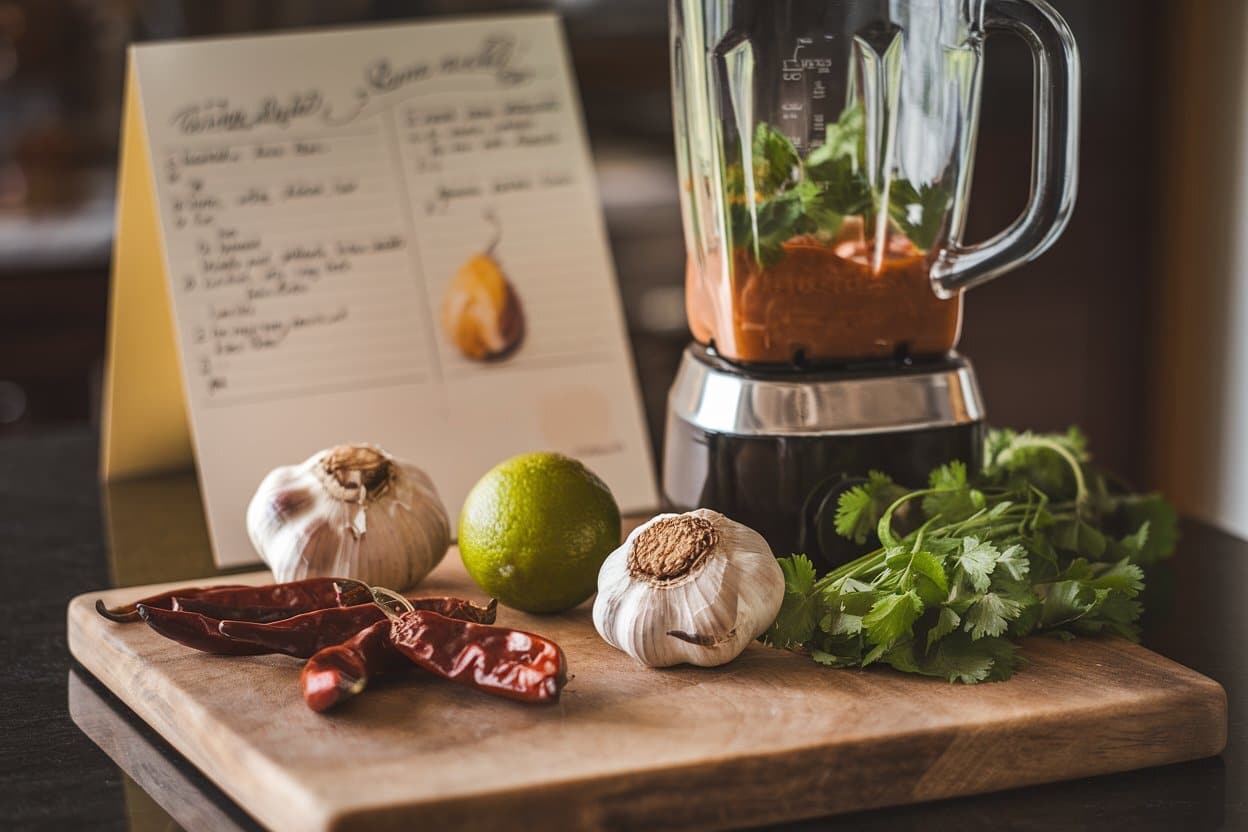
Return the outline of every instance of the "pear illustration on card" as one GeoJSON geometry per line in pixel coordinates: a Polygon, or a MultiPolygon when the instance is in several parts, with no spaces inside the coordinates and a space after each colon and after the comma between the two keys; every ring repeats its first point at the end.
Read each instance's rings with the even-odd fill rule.
{"type": "Polygon", "coordinates": [[[502,234],[502,226],[495,214],[489,211],[484,218],[493,226],[494,238],[483,250],[473,254],[463,263],[445,289],[441,307],[441,325],[446,339],[466,358],[479,361],[497,360],[510,356],[521,344],[525,331],[524,314],[515,288],[504,272],[496,253],[502,234]]]}

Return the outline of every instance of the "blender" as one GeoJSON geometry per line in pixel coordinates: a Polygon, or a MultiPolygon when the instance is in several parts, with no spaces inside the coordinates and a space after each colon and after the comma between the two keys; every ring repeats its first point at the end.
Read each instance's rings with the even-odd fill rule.
{"type": "Polygon", "coordinates": [[[663,470],[664,498],[678,510],[707,506],[759,530],[779,555],[803,551],[825,570],[843,558],[845,542],[834,532],[838,494],[875,469],[908,486],[922,485],[931,469],[956,458],[974,467],[981,463],[984,410],[972,365],[957,352],[963,292],[1041,254],[1063,230],[1074,204],[1077,164],[1078,56],[1069,27],[1044,0],[671,0],[671,48],[676,146],[687,257],[686,310],[694,342],[686,349],[669,395],[663,470]],[[1024,212],[1002,232],[979,244],[962,242],[977,131],[985,36],[1010,31],[1028,43],[1034,56],[1034,108],[1030,198],[1024,212]]]}

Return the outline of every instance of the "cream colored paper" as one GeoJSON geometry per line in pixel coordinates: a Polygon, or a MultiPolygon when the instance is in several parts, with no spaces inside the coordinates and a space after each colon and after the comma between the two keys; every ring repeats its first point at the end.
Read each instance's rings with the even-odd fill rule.
{"type": "Polygon", "coordinates": [[[243,528],[245,506],[266,471],[343,441],[372,441],[428,470],[453,513],[478,477],[503,457],[544,448],[574,455],[603,477],[626,512],[658,504],[639,398],[579,107],[558,19],[545,14],[263,37],[143,45],[131,50],[114,280],[102,471],[107,479],[171,466],[187,459],[184,400],[217,561],[227,567],[256,559],[243,528]],[[516,289],[525,320],[525,339],[502,360],[483,362],[462,356],[438,323],[445,287],[468,260],[488,250],[516,289]]]}

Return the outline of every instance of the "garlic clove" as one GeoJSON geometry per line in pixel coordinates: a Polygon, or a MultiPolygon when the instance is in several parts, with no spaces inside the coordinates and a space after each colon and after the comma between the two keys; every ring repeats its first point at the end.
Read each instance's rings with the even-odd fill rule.
{"type": "Polygon", "coordinates": [[[713,511],[700,509],[684,514],[661,514],[640,526],[607,559],[599,573],[598,595],[593,608],[594,625],[604,640],[648,666],[661,667],[684,663],[712,667],[731,661],[773,624],[784,594],[784,576],[766,541],[756,532],[713,511]]]}
{"type": "Polygon", "coordinates": [[[247,527],[251,542],[279,582],[317,576],[342,576],[403,591],[422,580],[444,556],[451,541],[448,515],[429,477],[417,467],[401,462],[372,445],[343,445],[317,453],[301,464],[276,468],[261,483],[247,510],[247,527]]]}

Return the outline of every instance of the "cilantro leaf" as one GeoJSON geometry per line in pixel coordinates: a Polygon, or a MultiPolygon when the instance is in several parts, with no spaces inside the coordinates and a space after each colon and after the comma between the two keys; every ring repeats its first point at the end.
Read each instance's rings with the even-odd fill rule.
{"type": "Polygon", "coordinates": [[[911,635],[914,623],[922,613],[923,603],[915,591],[911,590],[906,592],[887,595],[876,601],[869,612],[861,619],[868,638],[875,645],[886,648],[902,638],[911,635]]]}
{"type": "Polygon", "coordinates": [[[1022,581],[1030,571],[1030,565],[1025,548],[1018,544],[1012,544],[1001,552],[997,561],[997,567],[993,574],[1003,573],[1010,579],[1017,581],[1022,581]]]}
{"type": "Polygon", "coordinates": [[[949,590],[948,580],[943,563],[935,554],[924,551],[914,552],[909,566],[912,576],[912,585],[925,604],[938,604],[947,597],[949,590]]]}
{"type": "Polygon", "coordinates": [[[848,667],[859,666],[863,660],[862,644],[861,639],[856,637],[844,637],[840,638],[827,638],[821,641],[819,646],[811,650],[811,655],[814,661],[829,667],[848,667]]]}
{"type": "Polygon", "coordinates": [[[964,620],[964,629],[971,634],[972,639],[979,639],[988,636],[999,636],[1006,632],[1009,622],[1017,618],[1022,610],[1022,604],[993,592],[986,592],[967,610],[964,620]]]}
{"type": "Polygon", "coordinates": [[[1028,591],[1028,600],[1017,619],[1012,622],[1010,628],[1010,636],[1017,638],[1021,638],[1030,634],[1036,630],[1041,616],[1042,604],[1034,592],[1028,591]]]}
{"type": "Polygon", "coordinates": [[[967,469],[963,462],[955,460],[934,470],[929,477],[929,488],[937,489],[937,493],[927,494],[922,501],[923,510],[928,516],[941,515],[947,522],[966,518],[985,507],[985,499],[983,493],[969,485],[967,478],[967,469]]]}
{"type": "Polygon", "coordinates": [[[862,616],[848,612],[842,604],[838,604],[836,608],[826,614],[820,622],[820,629],[829,635],[836,636],[846,636],[857,635],[863,631],[862,616]]]}
{"type": "Polygon", "coordinates": [[[1037,586],[1035,591],[1043,599],[1040,615],[1040,626],[1046,629],[1054,629],[1073,623],[1094,613],[1112,592],[1107,589],[1097,589],[1080,580],[1063,580],[1037,586]]]}
{"type": "Polygon", "coordinates": [[[860,166],[861,148],[865,135],[865,119],[863,107],[856,103],[844,109],[836,123],[827,127],[823,144],[811,151],[804,164],[804,172],[808,180],[820,186],[819,209],[839,216],[860,214],[869,211],[875,200],[869,183],[860,166]]]}
{"type": "Polygon", "coordinates": [[[927,675],[941,676],[951,682],[974,683],[992,680],[1003,680],[1011,676],[1014,668],[1014,647],[1007,640],[998,638],[985,638],[978,640],[968,640],[962,632],[940,640],[921,667],[927,675]]]}
{"type": "Polygon", "coordinates": [[[1054,582],[1039,586],[1037,590],[1042,600],[1042,604],[1039,625],[1044,628],[1054,628],[1077,619],[1091,609],[1095,599],[1091,591],[1078,581],[1067,580],[1054,582]]]}
{"type": "Polygon", "coordinates": [[[962,540],[962,549],[954,556],[957,562],[974,588],[980,591],[988,590],[990,584],[990,576],[1001,554],[990,544],[981,542],[977,537],[969,536],[962,540]]]}
{"type": "Polygon", "coordinates": [[[823,607],[828,612],[821,618],[819,626],[822,632],[832,637],[856,636],[863,632],[863,618],[872,608],[881,595],[873,586],[850,580],[841,585],[839,591],[826,591],[823,596],[823,607]]]}
{"type": "Polygon", "coordinates": [[[871,209],[874,201],[874,194],[867,179],[849,158],[841,157],[807,170],[809,181],[819,186],[818,200],[813,203],[819,210],[838,216],[863,214],[871,209]]]}
{"type": "Polygon", "coordinates": [[[991,652],[970,644],[948,640],[939,644],[923,665],[916,665],[916,672],[945,679],[951,683],[957,682],[972,684],[985,681],[991,673],[995,660],[991,652]]]}
{"type": "Polygon", "coordinates": [[[793,227],[802,214],[802,202],[799,192],[789,192],[762,203],[757,209],[756,215],[757,229],[757,256],[764,267],[776,263],[783,254],[782,244],[792,236],[793,227]]]}
{"type": "Polygon", "coordinates": [[[826,612],[820,620],[819,627],[826,634],[834,637],[859,635],[863,629],[862,618],[871,608],[879,594],[868,584],[850,579],[844,582],[837,588],[829,588],[822,593],[822,604],[826,612]]]}
{"type": "MultiPolygon", "coordinates": [[[[878,647],[867,656],[873,660],[882,660],[888,665],[901,672],[918,674],[922,673],[918,661],[913,642],[907,641],[889,648],[878,647]]],[[[864,658],[864,667],[867,662],[864,658]]]]}
{"type": "Polygon", "coordinates": [[[724,180],[733,245],[748,248],[764,268],[784,257],[783,243],[795,236],[809,234],[826,243],[834,242],[846,215],[865,213],[874,203],[872,191],[858,164],[864,124],[862,108],[854,105],[843,112],[839,122],[828,127],[824,143],[810,152],[804,162],[789,137],[772,125],[761,121],[756,127],[748,149],[748,171],[752,173],[753,190],[747,189],[746,165],[735,161],[726,166],[724,180]]]}
{"type": "Polygon", "coordinates": [[[1007,640],[999,638],[970,639],[965,633],[955,633],[939,642],[925,654],[918,653],[912,641],[901,644],[883,654],[882,660],[897,670],[942,678],[950,682],[972,684],[985,681],[1006,679],[1012,674],[1015,664],[1014,647],[1007,640]]]}
{"type": "Polygon", "coordinates": [[[1104,535],[1081,518],[1077,517],[1057,525],[1052,534],[1053,541],[1058,547],[1092,559],[1099,559],[1106,551],[1108,544],[1104,535]]]}
{"type": "Polygon", "coordinates": [[[1086,585],[1099,589],[1111,589],[1119,591],[1132,598],[1144,589],[1143,573],[1140,567],[1125,559],[1098,571],[1095,577],[1090,578],[1085,581],[1086,585]]]}
{"type": "Polygon", "coordinates": [[[1138,620],[1142,612],[1142,606],[1137,600],[1123,593],[1110,592],[1096,611],[1095,616],[1085,618],[1075,622],[1075,628],[1083,632],[1094,634],[1106,632],[1134,641],[1139,641],[1138,620]]]}
{"type": "Polygon", "coordinates": [[[1071,499],[1076,496],[1077,481],[1071,466],[1071,460],[1078,464],[1086,460],[1086,441],[1076,429],[1067,433],[1039,436],[1028,432],[1020,433],[1006,430],[990,431],[985,441],[985,459],[984,480],[994,484],[1007,484],[1015,490],[1024,492],[1033,487],[1055,501],[1071,499]]]}
{"type": "Polygon", "coordinates": [[[881,575],[880,585],[903,591],[911,589],[916,590],[925,604],[939,604],[948,596],[949,586],[943,560],[934,553],[926,551],[909,551],[902,547],[895,547],[885,551],[887,572],[881,575]]]}
{"type": "Polygon", "coordinates": [[[941,606],[936,623],[927,631],[926,645],[929,650],[934,643],[948,635],[958,628],[961,621],[960,616],[948,606],[941,606]]]}
{"type": "Polygon", "coordinates": [[[778,562],[785,577],[786,591],[791,593],[805,595],[810,593],[813,589],[817,574],[814,565],[806,555],[800,554],[785,558],[780,558],[778,562]]]}
{"type": "Polygon", "coordinates": [[[846,160],[856,168],[861,154],[861,146],[865,136],[865,112],[862,106],[856,102],[844,109],[838,118],[837,123],[826,126],[823,144],[811,151],[806,160],[806,171],[818,180],[823,166],[834,161],[846,160]]]}
{"type": "Polygon", "coordinates": [[[764,637],[769,643],[782,647],[802,644],[810,640],[816,629],[821,607],[819,596],[813,592],[816,574],[813,564],[804,554],[778,559],[785,581],[785,591],[777,618],[764,637]]]}
{"type": "Polygon", "coordinates": [[[793,182],[801,164],[801,160],[795,147],[788,137],[767,122],[759,122],[755,130],[751,148],[754,177],[754,186],[758,193],[768,197],[777,193],[785,186],[793,182]]]}
{"type": "Polygon", "coordinates": [[[836,239],[846,214],[855,212],[855,207],[841,199],[833,183],[825,182],[820,183],[807,179],[798,184],[794,190],[801,200],[802,215],[795,223],[793,229],[795,233],[811,234],[821,241],[830,244],[836,239]]]}
{"type": "Polygon", "coordinates": [[[868,481],[845,491],[839,496],[835,518],[835,527],[838,534],[860,544],[865,543],[885,511],[906,490],[895,484],[887,475],[874,470],[869,472],[868,481]]]}
{"type": "Polygon", "coordinates": [[[1176,547],[1179,535],[1177,514],[1173,506],[1157,494],[1131,495],[1119,499],[1122,513],[1128,527],[1139,530],[1147,527],[1146,539],[1131,558],[1137,563],[1149,564],[1170,556],[1176,547]]]}
{"type": "Polygon", "coordinates": [[[959,460],[954,460],[933,470],[929,476],[929,488],[957,491],[968,488],[967,471],[966,464],[959,460]]]}
{"type": "Polygon", "coordinates": [[[1125,535],[1118,541],[1119,551],[1125,551],[1128,558],[1138,561],[1147,547],[1150,536],[1150,525],[1148,521],[1144,521],[1134,533],[1125,535]]]}
{"type": "Polygon", "coordinates": [[[892,182],[889,194],[889,215],[897,226],[916,247],[925,251],[931,248],[944,228],[948,210],[952,203],[952,193],[942,183],[922,184],[917,188],[905,179],[892,182]]]}

